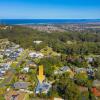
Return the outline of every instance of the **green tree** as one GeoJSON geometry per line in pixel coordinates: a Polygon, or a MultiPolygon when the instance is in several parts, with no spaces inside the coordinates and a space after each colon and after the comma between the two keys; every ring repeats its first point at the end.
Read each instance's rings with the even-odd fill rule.
{"type": "MultiPolygon", "coordinates": [[[[56,84],[55,82],[55,87],[57,87],[57,89],[56,89],[59,95],[60,96],[66,100],[80,100],[80,93],[77,86],[72,80],[68,78],[68,74],[65,74],[61,76],[60,75],[59,80],[57,80],[56,84]]],[[[55,89],[55,88],[54,87],[54,89],[55,89]]]]}
{"type": "Polygon", "coordinates": [[[95,73],[96,79],[99,79],[100,81],[100,66],[95,73]]]}
{"type": "Polygon", "coordinates": [[[75,78],[75,82],[79,85],[83,85],[87,86],[88,84],[88,77],[86,73],[79,73],[77,74],[76,74],[74,78],[75,78]]]}

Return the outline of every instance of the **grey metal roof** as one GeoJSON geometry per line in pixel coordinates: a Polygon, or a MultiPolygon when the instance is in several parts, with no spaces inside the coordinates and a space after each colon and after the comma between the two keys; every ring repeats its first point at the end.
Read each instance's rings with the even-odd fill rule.
{"type": "Polygon", "coordinates": [[[65,67],[61,67],[60,70],[63,71],[69,70],[71,69],[67,66],[63,66],[65,67]]]}
{"type": "Polygon", "coordinates": [[[51,84],[44,82],[41,84],[39,82],[36,88],[36,92],[38,92],[49,91],[49,90],[51,86],[51,84]]]}
{"type": "Polygon", "coordinates": [[[19,89],[24,89],[28,88],[29,84],[30,86],[29,82],[17,82],[14,84],[14,88],[19,89]]]}

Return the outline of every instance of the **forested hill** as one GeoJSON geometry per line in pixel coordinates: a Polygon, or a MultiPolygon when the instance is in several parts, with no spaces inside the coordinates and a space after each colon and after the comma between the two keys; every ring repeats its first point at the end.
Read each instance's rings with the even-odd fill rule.
{"type": "Polygon", "coordinates": [[[43,48],[48,45],[48,46],[53,48],[53,50],[59,52],[67,54],[74,54],[72,53],[81,54],[90,54],[88,53],[100,54],[100,32],[96,33],[80,32],[56,32],[50,33],[44,32],[40,32],[36,30],[33,30],[33,29],[20,26],[14,26],[11,28],[8,27],[7,29],[0,29],[0,38],[8,38],[9,40],[19,44],[23,47],[26,48],[32,48],[32,47],[37,50],[39,50],[43,48]],[[44,41],[41,44],[37,45],[32,42],[35,40],[44,41]]]}

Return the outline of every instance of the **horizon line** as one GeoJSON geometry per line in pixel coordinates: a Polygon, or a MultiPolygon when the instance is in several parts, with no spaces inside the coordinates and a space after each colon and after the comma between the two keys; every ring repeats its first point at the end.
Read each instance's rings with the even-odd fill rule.
{"type": "Polygon", "coordinates": [[[84,20],[100,20],[100,18],[0,18],[0,20],[7,20],[5,19],[10,20],[18,20],[16,19],[21,20],[49,20],[47,19],[52,20],[79,20],[77,19],[84,20]]]}

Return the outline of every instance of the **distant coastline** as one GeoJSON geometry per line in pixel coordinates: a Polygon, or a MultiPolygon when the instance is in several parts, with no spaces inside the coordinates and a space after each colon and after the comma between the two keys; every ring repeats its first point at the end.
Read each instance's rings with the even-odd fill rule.
{"type": "Polygon", "coordinates": [[[22,25],[35,24],[74,24],[87,23],[100,23],[100,19],[0,19],[0,24],[3,25],[1,24],[6,25],[22,25]]]}

